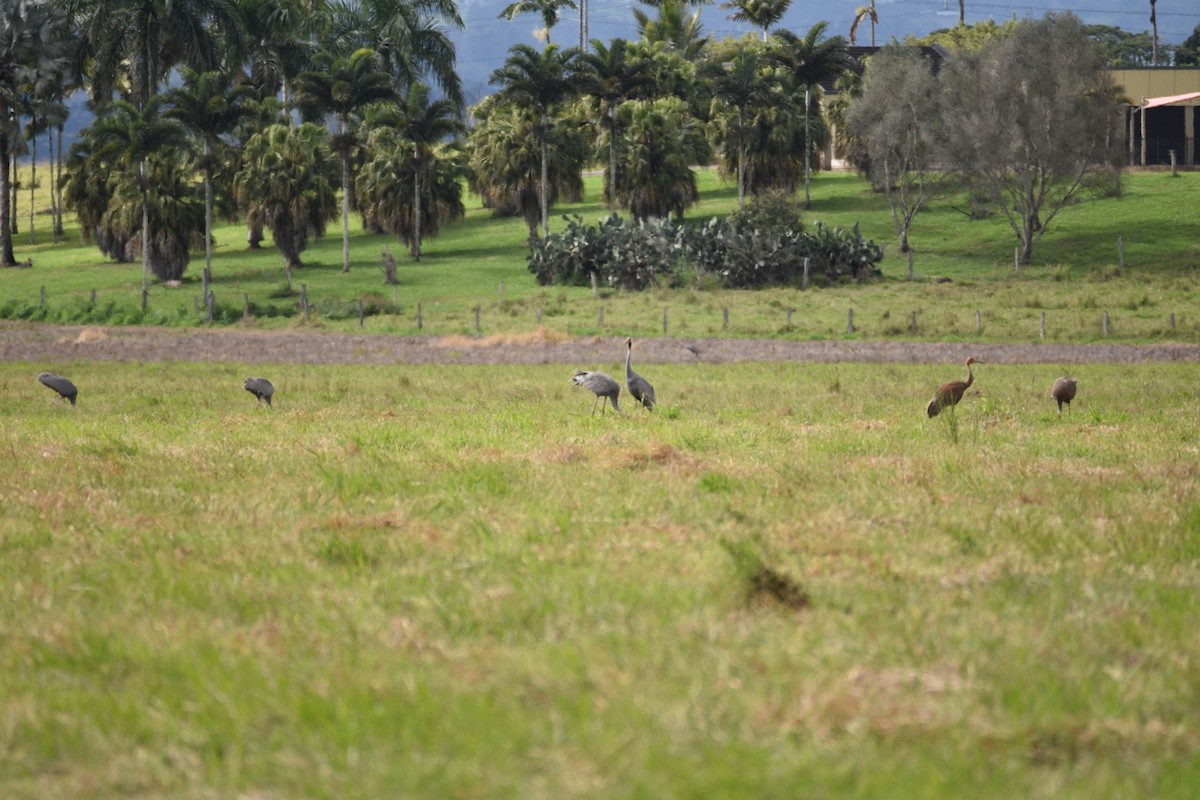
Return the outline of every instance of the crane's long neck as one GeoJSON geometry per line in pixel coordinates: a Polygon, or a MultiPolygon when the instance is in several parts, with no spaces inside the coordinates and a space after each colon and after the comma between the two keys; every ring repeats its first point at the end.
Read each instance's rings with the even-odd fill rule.
{"type": "Polygon", "coordinates": [[[633,373],[631,367],[631,345],[627,345],[626,370],[627,380],[631,377],[633,373]]]}
{"type": "Polygon", "coordinates": [[[973,380],[972,366],[969,362],[967,365],[968,373],[967,379],[965,383],[964,389],[968,387],[972,384],[973,380]]]}

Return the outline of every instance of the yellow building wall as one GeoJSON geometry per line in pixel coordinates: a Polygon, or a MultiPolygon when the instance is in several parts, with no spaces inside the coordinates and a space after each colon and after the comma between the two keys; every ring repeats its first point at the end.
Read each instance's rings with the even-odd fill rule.
{"type": "Polygon", "coordinates": [[[1124,93],[1135,105],[1139,105],[1147,98],[1170,96],[1200,92],[1200,68],[1163,68],[1114,68],[1109,70],[1116,84],[1123,87],[1124,93]]]}

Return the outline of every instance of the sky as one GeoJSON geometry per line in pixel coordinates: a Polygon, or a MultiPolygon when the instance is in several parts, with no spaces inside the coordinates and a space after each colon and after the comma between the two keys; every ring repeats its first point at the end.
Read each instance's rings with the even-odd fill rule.
{"type": "MultiPolygon", "coordinates": [[[[467,29],[450,33],[457,47],[457,63],[469,104],[492,92],[487,80],[492,71],[502,65],[512,44],[519,43],[541,46],[531,33],[541,26],[540,15],[523,15],[510,22],[497,17],[510,0],[460,0],[459,8],[467,29]]],[[[969,24],[992,19],[998,22],[1012,18],[1039,18],[1049,11],[1072,11],[1088,24],[1112,24],[1130,32],[1150,31],[1150,0],[1025,0],[1019,4],[965,0],[965,22],[969,24]]],[[[876,44],[884,45],[892,38],[901,39],[910,34],[920,36],[957,24],[958,0],[874,0],[879,21],[875,31],[876,44]]],[[[814,24],[823,20],[829,22],[828,35],[847,36],[857,10],[871,0],[794,0],[780,25],[802,35],[814,24]]],[[[629,0],[589,0],[589,37],[607,41],[619,37],[634,39],[638,37],[631,8],[652,9],[629,0]]],[[[1159,42],[1178,44],[1188,37],[1200,21],[1200,0],[1156,0],[1159,42]]],[[[729,11],[715,4],[701,9],[701,21],[708,36],[720,38],[757,31],[751,26],[728,20],[729,11]]],[[[551,35],[554,42],[566,45],[578,45],[579,13],[567,8],[551,35]]],[[[870,25],[866,22],[859,28],[857,44],[870,45],[870,25]]]]}

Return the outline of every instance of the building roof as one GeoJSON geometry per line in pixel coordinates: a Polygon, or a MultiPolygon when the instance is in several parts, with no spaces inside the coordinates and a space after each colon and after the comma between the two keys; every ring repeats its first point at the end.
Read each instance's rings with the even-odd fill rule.
{"type": "Polygon", "coordinates": [[[1141,107],[1143,110],[1162,106],[1173,105],[1200,105],[1200,92],[1193,92],[1184,94],[1152,98],[1144,98],[1141,107]]]}

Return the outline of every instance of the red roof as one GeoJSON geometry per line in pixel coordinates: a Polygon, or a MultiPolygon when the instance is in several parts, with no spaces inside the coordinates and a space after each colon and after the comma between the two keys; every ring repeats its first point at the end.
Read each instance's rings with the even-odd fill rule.
{"type": "Polygon", "coordinates": [[[1200,92],[1195,92],[1179,95],[1144,99],[1141,109],[1147,109],[1169,105],[1179,105],[1192,104],[1188,102],[1200,100],[1200,92]]]}

